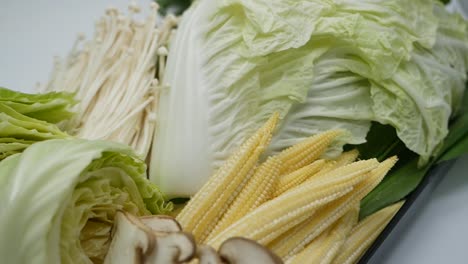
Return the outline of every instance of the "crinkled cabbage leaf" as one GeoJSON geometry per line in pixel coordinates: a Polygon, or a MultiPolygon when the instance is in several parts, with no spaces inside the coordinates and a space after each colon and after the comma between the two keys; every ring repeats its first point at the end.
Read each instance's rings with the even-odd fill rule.
{"type": "Polygon", "coordinates": [[[74,114],[72,108],[76,103],[72,94],[60,92],[54,92],[42,94],[28,94],[15,91],[0,87],[0,160],[1,160],[13,154],[22,152],[27,147],[36,142],[51,139],[61,139],[71,137],[66,133],[62,132],[61,128],[65,128],[67,122],[74,114]]]}
{"type": "Polygon", "coordinates": [[[1,87],[0,88],[0,102],[10,107],[19,113],[27,116],[33,118],[45,121],[49,123],[57,124],[68,120],[75,115],[72,107],[77,103],[73,94],[64,92],[52,92],[41,94],[31,94],[14,91],[1,87]]]}
{"type": "Polygon", "coordinates": [[[24,115],[16,111],[5,103],[0,102],[0,160],[1,160],[11,155],[22,152],[27,147],[36,142],[52,139],[58,139],[69,138],[70,136],[62,131],[54,124],[24,115]]]}

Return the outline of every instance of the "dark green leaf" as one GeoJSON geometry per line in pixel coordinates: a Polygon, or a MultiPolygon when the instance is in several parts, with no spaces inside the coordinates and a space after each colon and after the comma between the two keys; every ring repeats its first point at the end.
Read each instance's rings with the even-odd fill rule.
{"type": "Polygon", "coordinates": [[[408,162],[402,166],[395,168],[397,169],[391,171],[378,186],[361,201],[360,218],[361,219],[379,210],[404,198],[418,186],[426,174],[430,167],[430,163],[423,168],[418,168],[417,164],[419,157],[413,154],[413,158],[408,162]]]}
{"type": "Polygon", "coordinates": [[[357,147],[361,154],[360,159],[367,159],[376,157],[380,161],[394,155],[398,155],[399,161],[394,168],[380,184],[361,201],[360,219],[384,207],[400,200],[408,194],[417,186],[424,176],[425,172],[417,168],[417,162],[419,157],[415,154],[408,150],[398,137],[394,128],[390,126],[376,123],[373,123],[369,132],[366,138],[367,142],[357,147]]]}
{"type": "Polygon", "coordinates": [[[444,161],[451,160],[460,157],[460,156],[468,154],[468,135],[464,135],[466,136],[459,141],[447,151],[445,152],[439,160],[439,162],[444,161]]]}
{"type": "Polygon", "coordinates": [[[187,198],[174,198],[169,201],[172,202],[174,204],[184,204],[186,203],[191,199],[187,198]]]}
{"type": "Polygon", "coordinates": [[[163,15],[170,13],[178,15],[182,14],[191,4],[192,0],[156,0],[156,1],[160,6],[159,12],[163,15]]]}
{"type": "Polygon", "coordinates": [[[401,141],[399,140],[397,136],[394,128],[388,125],[384,125],[375,122],[371,124],[371,128],[366,137],[366,143],[357,146],[358,151],[359,149],[361,159],[377,158],[380,161],[385,158],[388,157],[389,153],[394,151],[397,147],[401,141]]]}
{"type": "Polygon", "coordinates": [[[444,145],[440,154],[439,161],[443,161],[453,159],[467,153],[468,143],[467,144],[468,138],[468,93],[465,93],[464,100],[463,98],[461,111],[454,121],[450,124],[449,131],[450,131],[445,140],[444,145]]]}

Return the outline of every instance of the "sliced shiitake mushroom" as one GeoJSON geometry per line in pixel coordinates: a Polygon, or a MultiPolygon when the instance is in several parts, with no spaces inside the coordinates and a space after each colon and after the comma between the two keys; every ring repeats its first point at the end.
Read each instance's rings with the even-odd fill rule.
{"type": "Polygon", "coordinates": [[[112,241],[104,262],[106,264],[159,264],[184,263],[193,260],[195,256],[200,264],[276,264],[283,263],[279,257],[263,246],[252,240],[240,237],[235,237],[225,240],[217,252],[212,247],[205,245],[197,246],[192,235],[181,231],[181,227],[177,221],[171,217],[167,216],[154,216],[138,218],[128,213],[119,211],[115,214],[114,227],[112,231],[112,241]]]}
{"type": "MultiPolygon", "coordinates": [[[[112,235],[112,241],[104,262],[106,264],[161,264],[182,263],[192,259],[196,252],[196,245],[192,235],[184,232],[156,232],[146,225],[136,217],[126,212],[117,212],[115,217],[112,235]]],[[[151,225],[157,227],[158,225],[151,225]]]]}
{"type": "Polygon", "coordinates": [[[139,218],[143,224],[144,224],[154,231],[159,232],[178,232],[182,231],[182,227],[181,226],[173,217],[165,215],[153,215],[151,216],[144,216],[139,218]]]}
{"type": "Polygon", "coordinates": [[[190,260],[195,256],[196,252],[196,245],[195,240],[191,234],[183,232],[171,232],[167,233],[161,232],[155,232],[156,236],[157,244],[154,254],[152,254],[147,263],[156,264],[162,264],[183,263],[190,260]]]}
{"type": "Polygon", "coordinates": [[[197,247],[197,257],[199,261],[199,264],[224,264],[224,263],[218,253],[215,249],[207,245],[201,245],[197,247]]]}
{"type": "Polygon", "coordinates": [[[146,257],[152,254],[155,247],[156,240],[150,229],[143,225],[138,218],[130,214],[123,212],[117,212],[114,219],[114,226],[112,232],[112,240],[104,262],[105,264],[134,263],[145,263],[146,257]]]}

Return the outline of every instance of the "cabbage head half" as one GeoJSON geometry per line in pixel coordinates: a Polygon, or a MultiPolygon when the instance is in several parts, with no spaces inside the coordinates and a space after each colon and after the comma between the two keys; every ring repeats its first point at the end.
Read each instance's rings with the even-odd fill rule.
{"type": "Polygon", "coordinates": [[[137,157],[129,147],[115,143],[74,139],[57,139],[36,143],[26,149],[23,153],[13,155],[0,162],[0,233],[2,237],[0,241],[1,263],[99,263],[103,261],[110,242],[110,233],[116,211],[124,210],[136,215],[144,215],[164,213],[170,210],[172,205],[165,202],[159,190],[146,179],[146,164],[137,157]]]}
{"type": "Polygon", "coordinates": [[[372,122],[393,126],[406,147],[420,156],[420,164],[426,163],[438,150],[448,131],[448,121],[459,108],[464,89],[468,60],[468,42],[467,23],[460,16],[447,13],[439,1],[427,0],[198,0],[183,14],[178,30],[170,44],[167,68],[162,81],[166,88],[161,91],[158,126],[150,166],[150,179],[170,196],[189,196],[195,193],[237,146],[275,112],[279,112],[283,122],[273,139],[269,153],[275,153],[309,136],[326,130],[339,128],[348,130],[351,136],[342,139],[341,144],[363,144],[372,122]]]}

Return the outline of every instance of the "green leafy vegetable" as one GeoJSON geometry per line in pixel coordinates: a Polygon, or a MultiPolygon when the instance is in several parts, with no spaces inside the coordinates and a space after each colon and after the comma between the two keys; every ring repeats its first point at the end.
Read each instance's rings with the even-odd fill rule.
{"type": "MultiPolygon", "coordinates": [[[[440,161],[452,160],[453,159],[460,157],[460,156],[468,154],[468,135],[466,135],[466,136],[459,141],[458,141],[456,145],[455,145],[451,148],[441,157],[440,161]]],[[[468,127],[468,122],[467,125],[468,127]]]]}
{"type": "Polygon", "coordinates": [[[27,147],[35,142],[53,139],[58,139],[69,138],[70,136],[62,131],[55,125],[44,121],[29,117],[17,112],[12,108],[0,101],[0,160],[1,160],[13,154],[21,152],[27,147]]]}
{"type": "Polygon", "coordinates": [[[379,185],[361,201],[360,218],[361,219],[387,206],[404,198],[416,188],[428,171],[430,166],[426,165],[423,169],[417,166],[418,157],[414,155],[413,159],[389,173],[379,185]]]}
{"type": "MultiPolygon", "coordinates": [[[[373,122],[370,130],[367,135],[365,144],[358,145],[357,148],[359,151],[361,159],[367,159],[376,158],[380,161],[382,161],[389,157],[395,155],[399,155],[402,151],[406,150],[405,146],[398,137],[394,128],[388,125],[384,125],[374,122],[373,122]]],[[[353,145],[348,145],[347,148],[351,149],[357,147],[353,145]]]]}
{"type": "Polygon", "coordinates": [[[74,98],[73,94],[62,92],[53,92],[42,94],[30,94],[14,91],[1,87],[0,88],[0,102],[10,107],[19,113],[27,116],[33,118],[56,124],[69,119],[75,115],[71,108],[77,103],[74,98]]]}
{"type": "Polygon", "coordinates": [[[160,6],[159,12],[163,15],[165,15],[169,13],[172,13],[178,15],[182,14],[191,4],[193,0],[156,0],[156,1],[160,6]]]}
{"type": "Polygon", "coordinates": [[[468,154],[468,93],[465,93],[460,114],[454,121],[451,125],[449,134],[445,140],[443,148],[442,148],[440,157],[437,159],[440,161],[444,161],[453,159],[465,154],[468,154]]]}
{"type": "MultiPolygon", "coordinates": [[[[406,150],[401,150],[388,155],[389,156],[395,154],[399,156],[399,161],[395,169],[391,171],[377,187],[363,199],[361,203],[360,216],[361,219],[379,210],[404,198],[413,191],[427,174],[430,168],[436,163],[453,159],[463,155],[468,154],[468,92],[464,97],[461,110],[458,116],[450,125],[450,131],[444,142],[443,146],[438,157],[434,158],[431,162],[422,167],[417,166],[418,156],[406,150]]],[[[394,145],[400,145],[399,140],[386,135],[391,134],[391,128],[387,127],[381,127],[375,130],[382,135],[380,141],[384,142],[384,149],[388,146],[385,142],[394,140],[394,145]],[[382,133],[385,129],[387,132],[382,133]]],[[[379,156],[376,152],[371,150],[372,146],[380,144],[379,139],[371,137],[365,145],[359,148],[366,156],[371,155],[379,156]]],[[[372,129],[369,135],[376,134],[372,129]]]]}
{"type": "Polygon", "coordinates": [[[129,147],[111,142],[71,139],[69,140],[50,140],[33,144],[21,154],[11,156],[0,163],[0,232],[5,239],[0,240],[0,254],[4,263],[85,263],[102,262],[110,242],[110,234],[116,210],[124,210],[136,215],[143,215],[165,213],[171,210],[172,204],[166,203],[158,189],[146,179],[146,164],[138,158],[129,147]]]}
{"type": "Polygon", "coordinates": [[[76,103],[72,94],[61,92],[53,92],[42,94],[28,94],[15,91],[0,87],[0,160],[1,160],[13,154],[22,152],[27,147],[35,142],[52,139],[58,139],[69,138],[70,136],[60,130],[75,113],[70,109],[76,103]]]}
{"type": "Polygon", "coordinates": [[[420,156],[418,165],[423,166],[440,151],[441,143],[447,134],[450,116],[460,107],[468,62],[468,37],[466,23],[461,17],[448,14],[441,3],[427,0],[333,1],[262,0],[258,1],[232,0],[221,1],[207,0],[196,2],[184,13],[175,38],[171,41],[167,67],[162,83],[170,88],[162,90],[159,111],[159,122],[152,150],[150,178],[172,197],[186,197],[195,193],[236,147],[274,112],[280,112],[282,123],[274,138],[268,153],[275,153],[311,135],[330,129],[341,128],[349,131],[351,136],[341,139],[335,151],[344,143],[363,144],[373,121],[394,127],[397,135],[405,146],[420,156]]]}

